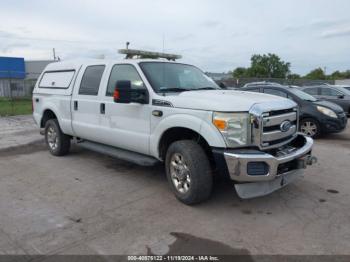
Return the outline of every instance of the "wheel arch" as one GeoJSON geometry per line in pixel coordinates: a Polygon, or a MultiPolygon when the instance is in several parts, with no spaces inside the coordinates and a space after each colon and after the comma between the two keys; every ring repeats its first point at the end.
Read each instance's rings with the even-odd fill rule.
{"type": "Polygon", "coordinates": [[[150,154],[160,160],[163,160],[164,154],[164,142],[169,138],[173,142],[182,138],[198,139],[199,142],[205,144],[205,148],[218,147],[225,147],[225,143],[219,131],[212,124],[212,126],[207,123],[202,119],[198,117],[185,114],[176,114],[168,117],[161,121],[152,132],[150,140],[150,154]],[[178,139],[171,138],[171,134],[178,139]]]}
{"type": "Polygon", "coordinates": [[[165,159],[166,153],[170,145],[174,142],[182,140],[192,140],[199,144],[203,149],[209,158],[212,158],[212,154],[210,145],[209,144],[203,136],[196,131],[192,129],[185,127],[171,127],[164,132],[159,140],[158,146],[159,158],[163,160],[165,159]]]}
{"type": "Polygon", "coordinates": [[[59,120],[56,113],[52,109],[48,108],[43,111],[42,117],[40,121],[40,127],[43,128],[44,128],[47,121],[51,119],[57,119],[58,123],[59,121],[59,120]]]}

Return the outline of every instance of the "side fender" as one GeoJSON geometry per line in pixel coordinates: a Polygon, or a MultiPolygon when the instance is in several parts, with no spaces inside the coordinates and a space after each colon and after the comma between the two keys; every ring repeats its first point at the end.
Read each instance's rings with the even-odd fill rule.
{"type": "Polygon", "coordinates": [[[202,136],[207,142],[209,146],[216,147],[226,147],[225,143],[219,131],[215,127],[210,125],[203,120],[201,118],[186,114],[177,114],[166,117],[162,120],[156,127],[152,132],[150,138],[150,154],[155,157],[159,159],[159,144],[163,134],[170,128],[179,127],[190,129],[196,132],[202,136]]]}

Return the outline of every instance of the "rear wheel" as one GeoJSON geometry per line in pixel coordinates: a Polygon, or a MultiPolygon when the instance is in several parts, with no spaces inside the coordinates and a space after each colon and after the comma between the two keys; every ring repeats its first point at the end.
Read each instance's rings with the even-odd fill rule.
{"type": "Polygon", "coordinates": [[[61,156],[65,155],[69,152],[70,146],[70,137],[64,134],[61,130],[58,123],[57,119],[51,119],[46,122],[45,127],[45,141],[51,154],[57,156],[61,156]]]}
{"type": "Polygon", "coordinates": [[[183,203],[190,205],[198,203],[208,199],[211,193],[213,180],[209,161],[202,147],[192,140],[183,140],[172,143],[167,151],[166,158],[166,172],[168,181],[176,197],[183,203]]]}
{"type": "Polygon", "coordinates": [[[300,121],[300,131],[307,136],[314,138],[318,137],[320,134],[320,127],[319,123],[315,119],[309,118],[305,118],[300,121]]]}

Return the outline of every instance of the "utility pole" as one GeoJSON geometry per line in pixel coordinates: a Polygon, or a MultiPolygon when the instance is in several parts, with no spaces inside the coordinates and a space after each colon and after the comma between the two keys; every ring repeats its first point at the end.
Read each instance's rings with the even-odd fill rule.
{"type": "Polygon", "coordinates": [[[53,50],[53,57],[54,61],[56,61],[56,57],[55,48],[53,48],[52,52],[53,50]]]}

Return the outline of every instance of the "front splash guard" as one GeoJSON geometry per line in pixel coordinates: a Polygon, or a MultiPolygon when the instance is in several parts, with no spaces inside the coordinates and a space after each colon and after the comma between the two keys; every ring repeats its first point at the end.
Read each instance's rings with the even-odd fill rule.
{"type": "Polygon", "coordinates": [[[273,180],[269,181],[246,183],[235,184],[235,188],[237,193],[240,198],[244,199],[248,199],[267,195],[285,186],[299,178],[303,177],[304,173],[302,169],[297,169],[299,170],[294,170],[277,177],[273,180]]]}

